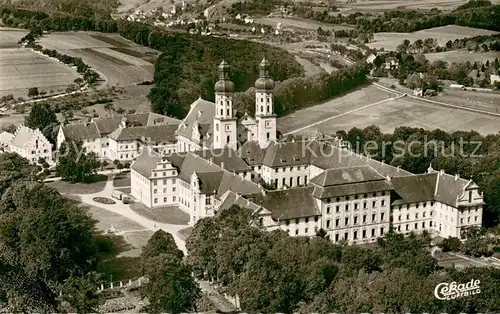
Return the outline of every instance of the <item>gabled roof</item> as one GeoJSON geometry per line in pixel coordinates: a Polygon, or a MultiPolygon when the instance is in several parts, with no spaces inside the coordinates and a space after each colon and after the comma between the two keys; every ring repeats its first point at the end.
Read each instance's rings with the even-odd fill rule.
{"type": "Polygon", "coordinates": [[[7,132],[3,131],[5,132],[0,133],[0,144],[4,144],[6,145],[11,143],[14,138],[14,134],[7,132]]]}
{"type": "Polygon", "coordinates": [[[215,113],[215,104],[209,101],[199,98],[190,105],[190,111],[181,123],[180,123],[176,133],[183,136],[187,138],[191,138],[192,136],[193,126],[196,120],[199,125],[201,136],[206,139],[206,134],[211,134],[211,130],[215,113]]]}
{"type": "Polygon", "coordinates": [[[391,184],[400,199],[394,201],[392,205],[430,201],[435,200],[435,190],[438,173],[430,173],[428,174],[421,174],[402,177],[397,177],[391,178],[391,184]]]}
{"type": "Polygon", "coordinates": [[[274,141],[276,142],[271,142],[265,151],[265,154],[263,159],[262,164],[271,167],[278,167],[308,164],[310,159],[310,153],[304,145],[306,142],[302,141],[280,142],[274,141]]]}
{"type": "Polygon", "coordinates": [[[467,180],[442,172],[434,172],[430,173],[395,178],[391,178],[391,184],[394,188],[395,191],[401,198],[393,202],[394,205],[430,201],[437,201],[450,206],[457,208],[458,206],[457,202],[460,197],[464,195],[465,190],[471,181],[467,180]]]}
{"type": "Polygon", "coordinates": [[[239,155],[238,152],[228,147],[218,149],[212,149],[193,152],[203,158],[212,162],[221,167],[224,162],[223,168],[229,171],[234,172],[242,172],[252,170],[239,155]]]}
{"type": "Polygon", "coordinates": [[[259,197],[257,196],[254,202],[269,210],[273,219],[289,219],[306,217],[319,216],[320,212],[316,205],[316,202],[312,195],[313,187],[300,187],[284,190],[269,191],[264,195],[259,197]]]}
{"type": "Polygon", "coordinates": [[[180,122],[180,120],[166,116],[149,112],[151,113],[145,113],[131,114],[123,116],[105,117],[99,118],[95,118],[92,120],[96,125],[99,132],[102,136],[109,134],[116,130],[120,125],[124,116],[130,124],[134,126],[143,126],[166,125],[178,125],[180,122]]]}
{"type": "Polygon", "coordinates": [[[259,165],[261,164],[265,154],[265,150],[262,149],[257,141],[246,141],[239,149],[239,154],[244,161],[249,165],[251,166],[255,165],[259,165]]]}
{"type": "Polygon", "coordinates": [[[161,161],[161,155],[153,151],[148,151],[146,148],[136,159],[131,165],[131,169],[136,171],[146,178],[150,178],[152,170],[156,168],[159,161],[161,161]]]}
{"type": "Polygon", "coordinates": [[[175,133],[178,125],[171,124],[169,125],[158,125],[154,126],[134,127],[128,127],[124,128],[120,126],[114,131],[107,136],[115,141],[136,140],[141,140],[143,139],[147,141],[158,142],[176,142],[175,133]]]}
{"type": "Polygon", "coordinates": [[[313,196],[320,199],[345,196],[379,192],[386,191],[390,191],[394,188],[385,180],[377,180],[375,181],[361,182],[339,185],[329,186],[325,187],[317,186],[314,187],[313,196]]]}
{"type": "Polygon", "coordinates": [[[261,207],[250,200],[232,191],[227,191],[221,198],[221,203],[219,206],[219,212],[223,210],[229,209],[232,205],[237,205],[243,208],[248,208],[254,211],[258,211],[261,207]]]}
{"type": "Polygon", "coordinates": [[[385,178],[377,172],[371,167],[367,165],[360,166],[356,166],[328,169],[317,176],[311,179],[311,183],[321,186],[325,187],[329,186],[349,184],[354,183],[369,182],[374,181],[385,180],[385,178]]]}
{"type": "Polygon", "coordinates": [[[79,123],[77,124],[70,124],[62,126],[62,130],[64,135],[66,139],[83,140],[100,138],[101,136],[99,132],[95,123],[79,123]]]}
{"type": "Polygon", "coordinates": [[[40,131],[39,129],[34,130],[27,127],[23,125],[20,125],[17,129],[11,142],[10,143],[11,146],[19,148],[24,148],[25,144],[26,144],[31,141],[34,137],[39,136],[45,141],[48,142],[48,141],[45,137],[40,131]]]}
{"type": "Polygon", "coordinates": [[[219,196],[221,196],[229,190],[245,195],[249,195],[261,193],[260,187],[256,184],[228,171],[223,169],[217,165],[206,160],[193,153],[190,152],[181,157],[177,154],[173,154],[167,158],[174,166],[174,161],[180,162],[180,166],[176,166],[179,170],[179,178],[186,182],[190,182],[192,174],[196,173],[200,181],[200,189],[205,193],[213,193],[219,196]]]}

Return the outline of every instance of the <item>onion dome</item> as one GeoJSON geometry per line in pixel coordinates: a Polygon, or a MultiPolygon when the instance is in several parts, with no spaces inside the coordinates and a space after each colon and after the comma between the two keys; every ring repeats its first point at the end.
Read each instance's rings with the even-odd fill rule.
{"type": "Polygon", "coordinates": [[[270,78],[269,71],[269,67],[270,65],[268,61],[264,58],[262,61],[259,66],[260,70],[260,74],[259,78],[255,83],[255,88],[258,90],[273,90],[274,86],[274,81],[270,78]]]}
{"type": "Polygon", "coordinates": [[[223,60],[219,66],[219,79],[216,83],[215,86],[215,92],[220,93],[230,93],[232,92],[234,88],[234,84],[229,78],[229,74],[230,68],[229,64],[225,61],[223,60]]]}

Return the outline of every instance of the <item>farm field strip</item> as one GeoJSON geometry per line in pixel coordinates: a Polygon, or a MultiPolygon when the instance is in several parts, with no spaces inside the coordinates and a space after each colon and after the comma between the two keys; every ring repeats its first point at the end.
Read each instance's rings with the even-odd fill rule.
{"type": "Polygon", "coordinates": [[[406,39],[410,40],[411,43],[419,39],[432,38],[436,38],[440,46],[444,46],[449,40],[453,41],[457,39],[476,36],[497,34],[499,32],[452,25],[447,26],[440,27],[409,33],[394,33],[390,32],[380,33],[375,33],[373,42],[367,44],[370,48],[374,48],[378,49],[383,48],[387,51],[395,51],[398,45],[402,43],[406,39]]]}
{"type": "Polygon", "coordinates": [[[500,117],[489,116],[484,114],[469,112],[460,109],[446,108],[441,106],[428,103],[415,99],[406,97],[395,100],[391,100],[356,112],[352,114],[345,115],[301,132],[304,136],[317,132],[334,133],[340,130],[348,130],[354,127],[363,128],[372,125],[376,125],[380,127],[382,132],[388,133],[392,133],[396,127],[402,126],[415,127],[419,127],[432,130],[438,128],[448,132],[461,130],[466,131],[474,130],[482,134],[490,134],[500,132],[500,117]]]}
{"type": "Polygon", "coordinates": [[[427,59],[431,62],[438,60],[442,60],[450,64],[454,62],[456,63],[460,63],[468,61],[471,62],[479,61],[481,62],[485,62],[488,60],[492,61],[500,55],[498,52],[491,51],[487,52],[470,52],[466,50],[458,50],[456,51],[450,51],[435,53],[429,53],[425,54],[426,59],[427,59]]]}
{"type": "Polygon", "coordinates": [[[452,10],[459,6],[468,2],[468,0],[416,0],[412,1],[400,0],[359,0],[352,4],[345,5],[353,11],[370,12],[384,11],[388,10],[401,8],[422,9],[426,9],[437,8],[441,10],[452,10]]]}
{"type": "Polygon", "coordinates": [[[12,94],[20,96],[26,96],[26,90],[32,87],[37,87],[45,90],[52,89],[64,89],[70,84],[72,84],[73,80],[79,77],[78,73],[74,70],[67,66],[42,55],[25,48],[5,48],[0,50],[0,95],[12,94]]]}
{"type": "Polygon", "coordinates": [[[12,48],[19,47],[18,41],[27,34],[29,34],[27,30],[8,28],[0,27],[0,49],[5,48],[12,48]]]}
{"type": "Polygon", "coordinates": [[[278,129],[284,134],[318,122],[326,118],[342,114],[348,111],[357,109],[373,103],[388,99],[394,96],[389,93],[380,89],[373,85],[369,85],[342,96],[337,97],[320,104],[296,111],[278,119],[278,129]]]}

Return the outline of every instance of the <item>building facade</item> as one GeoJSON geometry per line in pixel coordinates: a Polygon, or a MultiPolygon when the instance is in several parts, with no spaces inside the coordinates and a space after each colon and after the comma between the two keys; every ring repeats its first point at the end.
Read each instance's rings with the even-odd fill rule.
{"type": "Polygon", "coordinates": [[[0,136],[0,146],[6,151],[16,153],[30,161],[31,163],[36,164],[42,160],[46,161],[49,165],[53,164],[52,145],[39,129],[33,130],[21,124],[16,130],[14,134],[3,132],[0,136]]]}
{"type": "Polygon", "coordinates": [[[190,214],[190,226],[205,217],[211,217],[235,204],[253,210],[266,230],[282,230],[292,236],[313,236],[321,229],[325,230],[331,241],[358,244],[373,242],[391,229],[402,234],[429,232],[434,236],[459,237],[464,227],[481,226],[483,198],[474,182],[428,168],[428,173],[417,175],[352,152],[340,139],[320,136],[299,140],[277,138],[276,121],[273,98],[274,83],[268,74],[269,64],[264,58],[260,65],[260,76],[255,85],[255,118],[246,114],[239,119],[235,118],[232,100],[233,85],[229,78],[229,65],[223,61],[219,67],[219,79],[215,85],[216,103],[200,99],[191,104],[189,113],[176,130],[176,153],[150,154],[143,149],[132,165],[132,196],[150,207],[166,207],[175,206],[190,214]]]}
{"type": "Polygon", "coordinates": [[[175,152],[177,148],[177,141],[175,136],[175,132],[179,124],[179,120],[153,113],[142,113],[130,115],[104,118],[97,118],[88,123],[84,123],[61,125],[58,132],[57,141],[57,149],[59,149],[62,143],[68,139],[81,140],[86,151],[96,153],[101,159],[116,160],[123,162],[131,162],[139,155],[144,147],[152,148],[157,151],[161,152],[165,151],[169,153],[175,152]]]}

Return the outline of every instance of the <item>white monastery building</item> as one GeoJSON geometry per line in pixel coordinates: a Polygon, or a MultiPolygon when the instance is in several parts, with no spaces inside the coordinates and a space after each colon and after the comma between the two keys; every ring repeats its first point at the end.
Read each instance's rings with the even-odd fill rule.
{"type": "Polygon", "coordinates": [[[352,152],[339,139],[311,138],[306,140],[278,139],[273,100],[274,83],[269,74],[269,63],[264,59],[260,65],[260,76],[255,84],[255,118],[246,114],[238,120],[233,109],[233,84],[229,78],[229,66],[224,60],[219,67],[219,79],[215,85],[215,103],[200,98],[193,103],[188,114],[175,131],[176,152],[160,151],[150,146],[140,152],[131,167],[131,195],[148,207],[179,208],[189,213],[191,226],[201,218],[213,216],[235,204],[253,210],[267,230],[281,229],[292,236],[313,236],[322,228],[333,242],[345,241],[350,244],[373,242],[392,228],[397,232],[404,233],[428,231],[436,237],[460,236],[462,228],[482,225],[483,196],[474,182],[430,168],[426,174],[414,174],[352,152]]]}
{"type": "Polygon", "coordinates": [[[86,151],[96,153],[100,158],[104,159],[124,161],[132,161],[139,155],[143,147],[148,147],[169,153],[175,152],[177,146],[176,143],[175,133],[180,121],[176,119],[153,113],[141,113],[122,116],[99,118],[94,118],[88,123],[84,123],[61,125],[58,132],[57,141],[57,149],[59,149],[63,142],[69,140],[81,140],[86,151]]]}
{"type": "Polygon", "coordinates": [[[0,148],[8,152],[12,152],[16,153],[30,161],[32,164],[37,164],[41,158],[48,163],[53,165],[52,150],[52,145],[39,129],[34,130],[22,125],[20,125],[13,134],[6,132],[2,132],[0,135],[0,148]]]}

